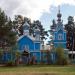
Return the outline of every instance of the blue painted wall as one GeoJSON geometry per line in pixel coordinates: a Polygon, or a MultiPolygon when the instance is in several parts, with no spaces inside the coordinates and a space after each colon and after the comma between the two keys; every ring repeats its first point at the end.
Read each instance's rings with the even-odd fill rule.
{"type": "Polygon", "coordinates": [[[18,41],[18,44],[19,50],[24,50],[25,46],[28,46],[29,51],[40,50],[40,42],[35,42],[31,40],[31,39],[26,36],[23,37],[23,38],[18,41]]]}
{"type": "Polygon", "coordinates": [[[35,60],[36,62],[40,62],[40,42],[31,40],[29,37],[25,36],[23,38],[18,41],[18,45],[19,49],[21,52],[25,50],[25,46],[28,46],[28,49],[30,54],[30,58],[32,58],[34,55],[36,59],[35,60]]]}
{"type": "Polygon", "coordinates": [[[18,41],[18,46],[20,51],[21,49],[23,51],[25,48],[25,46],[28,46],[29,50],[32,51],[34,50],[34,42],[26,36],[23,37],[23,38],[18,41]]]}
{"type": "Polygon", "coordinates": [[[40,50],[40,42],[36,42],[35,45],[35,50],[41,51],[40,50]]]}
{"type": "Polygon", "coordinates": [[[56,48],[60,46],[64,48],[66,48],[66,32],[62,31],[58,32],[54,32],[54,41],[53,39],[54,43],[54,47],[56,48]],[[60,36],[58,36],[61,32],[62,36],[62,39],[60,41],[58,37],[60,36]]]}

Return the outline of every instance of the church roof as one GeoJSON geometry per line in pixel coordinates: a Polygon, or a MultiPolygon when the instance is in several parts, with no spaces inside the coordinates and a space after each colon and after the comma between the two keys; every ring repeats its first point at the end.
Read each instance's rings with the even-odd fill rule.
{"type": "Polygon", "coordinates": [[[31,36],[27,35],[29,36],[24,35],[20,36],[17,40],[18,41],[22,39],[22,38],[26,36],[27,37],[33,41],[35,41],[35,38],[32,36],[31,36]]]}
{"type": "Polygon", "coordinates": [[[26,20],[25,23],[24,22],[23,26],[30,26],[27,22],[26,20]]]}
{"type": "Polygon", "coordinates": [[[61,22],[61,18],[62,14],[60,12],[60,5],[59,7],[57,17],[58,18],[57,21],[60,22],[61,22]]]}
{"type": "Polygon", "coordinates": [[[34,30],[36,31],[40,31],[40,29],[38,28],[36,29],[34,30]]]}
{"type": "Polygon", "coordinates": [[[36,25],[35,27],[35,31],[40,31],[39,26],[36,25]]]}

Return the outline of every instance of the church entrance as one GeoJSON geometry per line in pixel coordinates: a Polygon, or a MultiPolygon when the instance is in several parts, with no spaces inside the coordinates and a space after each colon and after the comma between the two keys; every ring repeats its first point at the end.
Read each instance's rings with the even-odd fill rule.
{"type": "Polygon", "coordinates": [[[24,50],[22,53],[22,58],[21,56],[22,60],[23,65],[24,64],[28,64],[29,62],[29,52],[24,50]]]}

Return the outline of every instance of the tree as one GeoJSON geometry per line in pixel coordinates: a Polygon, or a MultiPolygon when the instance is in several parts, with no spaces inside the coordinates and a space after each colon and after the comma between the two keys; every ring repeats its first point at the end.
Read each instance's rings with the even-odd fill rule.
{"type": "MultiPolygon", "coordinates": [[[[43,26],[39,20],[37,20],[33,22],[32,26],[32,30],[36,29],[34,28],[37,27],[40,29],[40,36],[42,44],[42,46],[44,46],[44,38],[46,40],[47,39],[46,36],[49,36],[47,32],[46,30],[45,32],[45,28],[44,30],[43,26]]],[[[33,32],[35,31],[31,31],[33,32]]],[[[43,48],[44,48],[45,47],[43,47],[43,48]]]]}
{"type": "Polygon", "coordinates": [[[42,41],[47,38],[44,36],[48,36],[47,31],[46,32],[44,28],[43,27],[43,26],[39,20],[33,21],[33,23],[31,23],[31,19],[26,17],[24,17],[21,15],[16,15],[14,21],[13,22],[16,27],[14,28],[18,29],[19,33],[19,35],[23,35],[23,25],[26,20],[29,25],[30,25],[29,34],[35,36],[34,34],[34,30],[36,26],[38,26],[40,30],[40,33],[41,37],[40,37],[42,41]]]}
{"type": "Polygon", "coordinates": [[[10,46],[15,45],[16,41],[16,33],[11,29],[14,29],[13,26],[11,19],[7,17],[5,13],[3,13],[5,12],[0,9],[0,41],[1,47],[10,46]]]}
{"type": "Polygon", "coordinates": [[[23,16],[21,15],[16,15],[14,21],[13,20],[14,27],[17,32],[19,36],[23,35],[23,25],[25,22],[26,20],[27,22],[30,26],[30,30],[29,30],[31,35],[32,31],[31,20],[31,19],[23,16]]]}
{"type": "Polygon", "coordinates": [[[47,64],[50,64],[50,51],[48,49],[46,53],[47,53],[47,64]]]}
{"type": "Polygon", "coordinates": [[[72,52],[71,56],[68,57],[72,59],[75,58],[73,54],[73,51],[75,51],[75,25],[74,20],[72,16],[69,16],[68,18],[68,22],[65,26],[65,30],[67,31],[67,47],[71,52],[72,50],[72,52]]]}
{"type": "Polygon", "coordinates": [[[33,22],[33,27],[34,27],[38,26],[40,30],[41,40],[46,39],[45,35],[46,36],[48,36],[47,30],[46,32],[44,28],[43,27],[43,26],[39,20],[37,20],[33,22]]]}
{"type": "Polygon", "coordinates": [[[64,65],[68,64],[68,62],[67,58],[64,53],[64,49],[61,47],[57,47],[59,48],[56,48],[57,60],[56,64],[57,63],[59,65],[64,65]]]}
{"type": "Polygon", "coordinates": [[[23,35],[23,31],[22,26],[24,22],[24,17],[21,15],[16,15],[14,21],[13,19],[13,24],[15,29],[19,36],[22,35],[23,35]]]}
{"type": "Polygon", "coordinates": [[[0,48],[0,65],[2,63],[2,59],[3,53],[3,49],[0,48]]]}

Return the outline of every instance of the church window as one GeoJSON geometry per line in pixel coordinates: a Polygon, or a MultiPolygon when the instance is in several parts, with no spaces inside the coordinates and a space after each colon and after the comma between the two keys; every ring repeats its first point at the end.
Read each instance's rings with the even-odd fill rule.
{"type": "Polygon", "coordinates": [[[59,34],[58,36],[58,40],[62,40],[63,38],[62,34],[59,34]]]}

